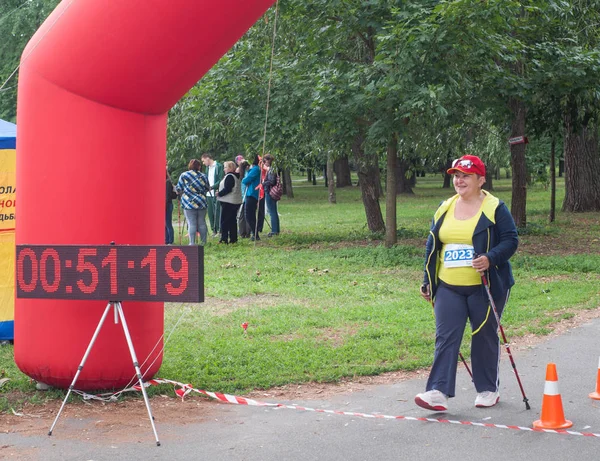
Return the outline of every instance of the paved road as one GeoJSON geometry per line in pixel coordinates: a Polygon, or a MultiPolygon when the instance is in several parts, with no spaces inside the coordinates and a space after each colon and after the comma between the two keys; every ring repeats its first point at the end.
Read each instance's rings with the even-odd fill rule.
{"type": "MultiPolygon", "coordinates": [[[[163,446],[156,447],[148,420],[142,420],[134,433],[120,435],[118,442],[106,440],[106,433],[95,434],[91,422],[62,416],[52,438],[46,435],[47,428],[38,434],[0,433],[0,459],[61,460],[233,460],[264,461],[297,460],[432,460],[550,460],[598,460],[600,456],[600,437],[537,433],[518,430],[418,421],[377,419],[276,408],[216,404],[211,406],[211,416],[183,425],[157,422],[156,426],[163,446]],[[82,427],[87,427],[88,437],[82,437],[82,427]]],[[[283,402],[323,409],[413,417],[429,417],[470,422],[481,422],[528,427],[539,417],[547,363],[556,362],[565,415],[574,422],[573,431],[600,434],[600,403],[588,399],[588,393],[595,389],[600,348],[600,318],[527,350],[512,351],[532,409],[526,411],[516,380],[512,374],[508,357],[504,354],[501,366],[501,401],[495,408],[479,410],[473,406],[475,392],[463,367],[459,368],[456,397],[450,401],[449,412],[444,414],[428,412],[415,406],[412,398],[425,387],[423,378],[391,385],[374,387],[347,395],[337,395],[326,401],[283,402]]]]}

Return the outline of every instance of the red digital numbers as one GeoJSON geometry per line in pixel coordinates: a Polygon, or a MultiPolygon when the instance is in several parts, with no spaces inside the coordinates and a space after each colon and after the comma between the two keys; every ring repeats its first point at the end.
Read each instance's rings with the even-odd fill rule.
{"type": "Polygon", "coordinates": [[[38,261],[35,253],[32,249],[25,248],[18,254],[17,263],[17,279],[18,287],[25,292],[30,293],[34,291],[38,283],[38,261]],[[31,267],[31,274],[30,281],[27,283],[24,279],[24,264],[26,259],[30,261],[31,267]]]}
{"type": "Polygon", "coordinates": [[[43,251],[40,260],[40,274],[41,282],[43,289],[47,292],[53,293],[57,291],[59,287],[61,279],[60,263],[60,259],[58,254],[56,250],[52,249],[48,249],[43,251]],[[54,273],[54,280],[52,284],[48,284],[47,272],[48,274],[47,267],[48,259],[52,259],[54,266],[53,265],[54,273]]]}
{"type": "Polygon", "coordinates": [[[96,290],[98,283],[98,270],[95,265],[90,262],[85,260],[86,256],[96,256],[98,251],[94,248],[84,248],[79,250],[77,262],[77,272],[83,274],[89,271],[90,277],[90,284],[85,284],[84,280],[77,280],[77,286],[84,294],[91,294],[96,290]]]}
{"type": "Polygon", "coordinates": [[[179,301],[199,302],[203,301],[203,251],[202,247],[188,246],[184,247],[162,246],[157,247],[120,245],[88,246],[70,246],[66,245],[46,246],[17,245],[16,271],[17,287],[17,297],[26,298],[87,299],[126,300],[179,301]]]}
{"type": "Polygon", "coordinates": [[[141,262],[141,267],[143,268],[147,266],[149,267],[150,294],[156,295],[157,283],[156,260],[156,249],[151,249],[148,254],[141,262]]]}
{"type": "Polygon", "coordinates": [[[186,290],[188,282],[188,261],[184,254],[179,250],[175,249],[170,251],[167,255],[165,262],[166,271],[169,277],[174,280],[179,280],[180,282],[178,287],[176,287],[170,282],[166,284],[166,289],[169,294],[176,296],[181,294],[186,290]],[[176,257],[179,262],[180,267],[179,270],[175,270],[173,264],[176,257]]]}
{"type": "Polygon", "coordinates": [[[102,261],[102,268],[109,266],[110,274],[110,291],[112,295],[116,295],[118,293],[117,276],[117,252],[116,248],[111,248],[108,255],[102,261]]]}

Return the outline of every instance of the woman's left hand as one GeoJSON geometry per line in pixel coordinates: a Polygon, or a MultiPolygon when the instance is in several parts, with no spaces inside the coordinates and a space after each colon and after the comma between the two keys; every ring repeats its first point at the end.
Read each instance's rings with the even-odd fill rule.
{"type": "Polygon", "coordinates": [[[485,273],[485,271],[489,269],[490,264],[489,259],[485,256],[480,256],[478,257],[472,261],[472,266],[475,270],[481,274],[485,273]]]}

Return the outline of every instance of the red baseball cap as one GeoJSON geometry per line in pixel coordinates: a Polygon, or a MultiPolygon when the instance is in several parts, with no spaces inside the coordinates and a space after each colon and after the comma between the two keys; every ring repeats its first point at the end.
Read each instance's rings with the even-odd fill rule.
{"type": "Polygon", "coordinates": [[[464,155],[458,159],[454,160],[451,168],[447,170],[447,174],[453,174],[457,171],[467,174],[477,174],[481,176],[486,176],[486,169],[485,165],[479,157],[472,155],[464,155]]]}

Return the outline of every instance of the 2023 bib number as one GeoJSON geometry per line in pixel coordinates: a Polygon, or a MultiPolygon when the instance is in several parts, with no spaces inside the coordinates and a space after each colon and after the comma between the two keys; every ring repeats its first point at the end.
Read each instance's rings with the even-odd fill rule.
{"type": "Polygon", "coordinates": [[[466,245],[447,245],[444,254],[444,263],[445,267],[471,267],[474,254],[474,250],[472,246],[466,245]]]}

